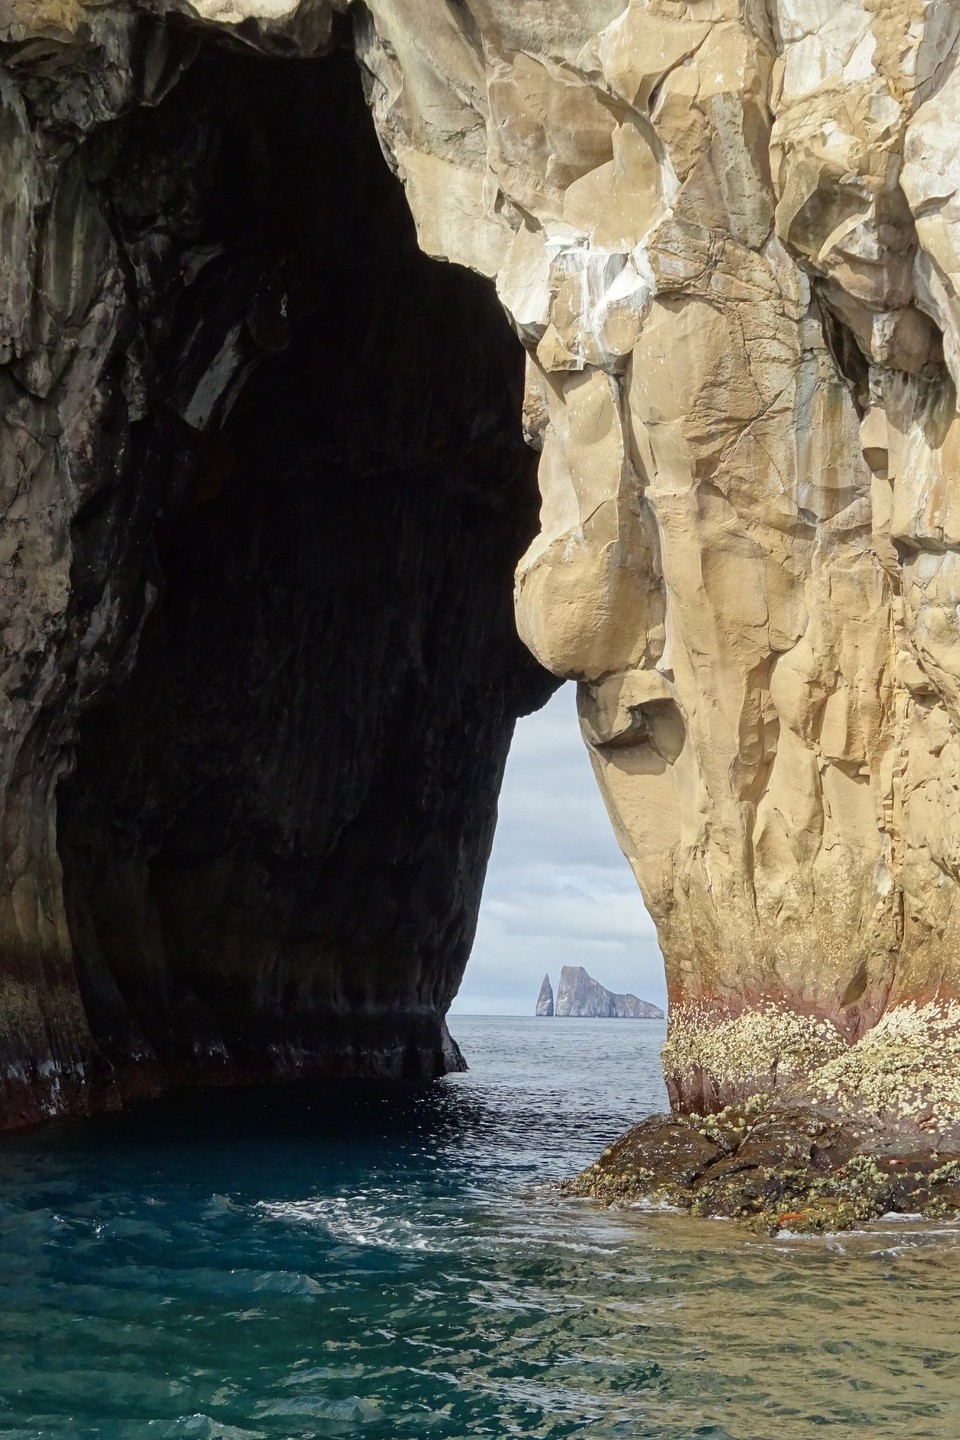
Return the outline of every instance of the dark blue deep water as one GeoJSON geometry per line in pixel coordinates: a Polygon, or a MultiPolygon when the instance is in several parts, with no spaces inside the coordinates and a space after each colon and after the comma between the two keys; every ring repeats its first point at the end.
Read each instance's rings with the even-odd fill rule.
{"type": "Polygon", "coordinates": [[[0,1153],[0,1437],[63,1440],[193,1437],[197,1440],[304,1440],[322,1437],[653,1437],[657,1440],[804,1440],[811,1436],[956,1440],[960,1437],[960,1249],[954,1234],[902,1221],[834,1240],[757,1240],[728,1225],[637,1211],[613,1213],[558,1199],[548,1182],[589,1162],[630,1121],[664,1103],[657,1058],[663,1027],[651,1022],[497,1020],[459,1017],[452,1026],[472,1065],[471,1073],[413,1091],[366,1086],[302,1087],[205,1095],[5,1140],[0,1153]]]}

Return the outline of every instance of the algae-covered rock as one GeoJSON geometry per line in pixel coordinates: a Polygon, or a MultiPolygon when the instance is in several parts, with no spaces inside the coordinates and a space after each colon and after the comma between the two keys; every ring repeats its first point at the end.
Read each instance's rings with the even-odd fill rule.
{"type": "Polygon", "coordinates": [[[594,1198],[608,1205],[626,1206],[648,1201],[684,1209],[699,1216],[734,1219],[759,1232],[823,1232],[851,1228],[890,1212],[960,1220],[960,1161],[867,1127],[844,1124],[810,1111],[788,1111],[761,1096],[708,1116],[652,1116],[631,1129],[604,1152],[597,1162],[561,1186],[564,1194],[594,1198]]]}

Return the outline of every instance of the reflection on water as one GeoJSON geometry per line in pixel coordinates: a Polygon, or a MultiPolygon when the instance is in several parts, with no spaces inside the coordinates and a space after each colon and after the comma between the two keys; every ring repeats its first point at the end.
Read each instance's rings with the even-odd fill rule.
{"type": "Polygon", "coordinates": [[[420,1089],[327,1085],[189,1097],[125,1116],[64,1125],[4,1142],[0,1155],[0,1436],[68,1440],[164,1436],[255,1440],[409,1436],[654,1437],[658,1440],[804,1440],[826,1426],[832,1436],[951,1440],[960,1438],[960,1247],[956,1233],[900,1222],[836,1240],[761,1241],[727,1225],[650,1212],[609,1213],[557,1198],[546,1182],[587,1162],[631,1119],[664,1103],[657,1058],[663,1027],[645,1022],[458,1019],[455,1029],[472,1071],[420,1089]]]}

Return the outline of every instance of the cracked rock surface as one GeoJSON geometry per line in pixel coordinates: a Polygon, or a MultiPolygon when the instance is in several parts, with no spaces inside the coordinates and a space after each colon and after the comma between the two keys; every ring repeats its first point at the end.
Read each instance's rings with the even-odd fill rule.
{"type": "Polygon", "coordinates": [[[469,2],[425,43],[413,1],[372,7],[359,39],[379,128],[396,157],[424,246],[491,274],[528,352],[526,428],[540,446],[541,529],[516,571],[520,634],[549,669],[579,681],[581,723],[612,820],[656,922],[666,964],[672,1012],[664,1065],[674,1105],[702,1112],[776,1085],[831,1109],[936,1136],[960,1121],[956,1055],[960,854],[960,665],[958,533],[953,519],[960,344],[957,245],[960,19],[954,6],[721,0],[594,0],[578,7],[469,2]]]}

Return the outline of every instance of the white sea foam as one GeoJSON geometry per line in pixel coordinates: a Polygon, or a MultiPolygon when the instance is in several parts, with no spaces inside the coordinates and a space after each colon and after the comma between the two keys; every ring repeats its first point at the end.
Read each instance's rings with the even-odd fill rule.
{"type": "Polygon", "coordinates": [[[394,1251],[428,1252],[443,1253],[451,1248],[442,1242],[442,1231],[431,1235],[418,1221],[391,1212],[386,1206],[357,1197],[340,1196],[336,1197],[318,1197],[299,1201],[259,1202],[256,1208],[274,1220],[294,1225],[323,1228],[334,1240],[350,1245],[373,1247],[394,1251]]]}

